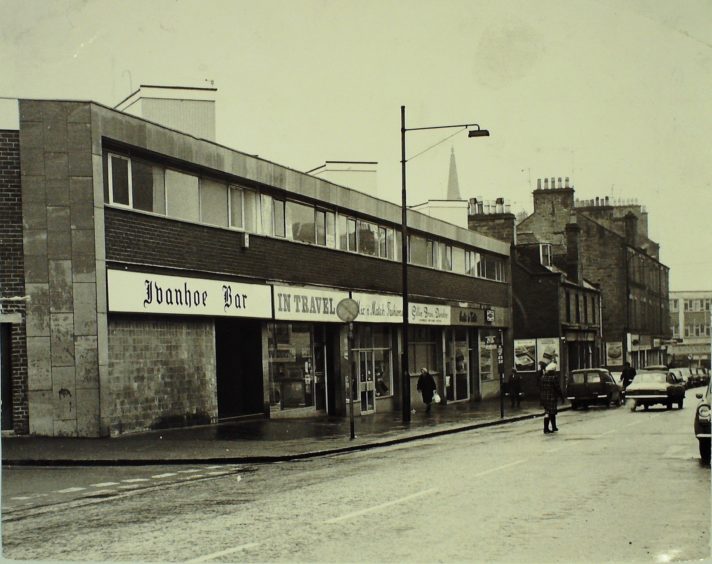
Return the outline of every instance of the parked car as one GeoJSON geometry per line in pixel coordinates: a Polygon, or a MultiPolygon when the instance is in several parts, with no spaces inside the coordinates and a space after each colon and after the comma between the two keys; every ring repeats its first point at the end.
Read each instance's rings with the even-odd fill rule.
{"type": "Polygon", "coordinates": [[[710,379],[709,370],[705,367],[699,367],[698,370],[701,374],[702,382],[703,385],[707,385],[710,383],[710,379]]]}
{"type": "Polygon", "coordinates": [[[685,384],[674,373],[668,370],[651,370],[647,369],[639,372],[626,390],[626,399],[633,400],[632,411],[641,405],[647,410],[650,405],[660,404],[665,405],[668,409],[672,408],[673,403],[677,403],[679,409],[682,409],[685,393],[685,384]]]}
{"type": "Polygon", "coordinates": [[[576,369],[570,373],[567,389],[567,398],[570,402],[573,409],[577,409],[580,406],[587,407],[592,404],[602,404],[609,408],[612,403],[619,406],[623,403],[623,390],[608,370],[603,368],[576,369]]]}
{"type": "Polygon", "coordinates": [[[680,367],[679,369],[682,373],[688,387],[694,387],[700,385],[698,377],[695,369],[688,367],[680,367]]]}
{"type": "Polygon", "coordinates": [[[697,393],[696,396],[700,401],[695,412],[694,425],[695,434],[699,444],[699,450],[702,461],[709,465],[710,461],[710,439],[711,435],[710,414],[710,402],[712,398],[712,388],[709,383],[709,381],[704,393],[697,393]]]}
{"type": "Polygon", "coordinates": [[[672,373],[680,380],[684,382],[686,389],[691,387],[689,379],[689,375],[680,368],[672,368],[668,371],[672,373]]]}

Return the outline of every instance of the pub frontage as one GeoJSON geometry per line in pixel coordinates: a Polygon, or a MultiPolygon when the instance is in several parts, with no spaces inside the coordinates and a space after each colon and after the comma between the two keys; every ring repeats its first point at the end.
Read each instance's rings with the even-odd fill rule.
{"type": "MultiPolygon", "coordinates": [[[[55,436],[112,436],[144,430],[214,422],[237,417],[347,416],[352,393],[357,416],[401,410],[402,382],[400,367],[402,319],[400,206],[96,103],[21,100],[19,124],[22,213],[15,223],[24,240],[22,276],[28,301],[15,333],[25,332],[26,361],[13,363],[11,374],[15,391],[10,409],[15,433],[55,436]],[[360,304],[350,351],[347,325],[337,316],[337,305],[347,297],[360,304]],[[51,129],[53,137],[36,134],[51,129]]],[[[444,403],[475,401],[500,394],[499,372],[512,366],[510,245],[411,210],[409,214],[409,363],[411,370],[411,405],[417,410],[421,404],[415,388],[419,369],[425,367],[434,374],[444,403]],[[503,348],[504,367],[497,364],[503,348]]],[[[15,358],[23,359],[15,339],[15,358]]]]}

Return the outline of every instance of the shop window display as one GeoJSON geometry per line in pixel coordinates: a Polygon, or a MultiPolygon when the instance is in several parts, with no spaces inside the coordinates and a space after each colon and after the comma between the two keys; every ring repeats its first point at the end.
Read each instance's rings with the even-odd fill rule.
{"type": "Polygon", "coordinates": [[[269,357],[270,400],[271,405],[284,409],[310,407],[314,406],[314,388],[315,382],[313,365],[313,330],[311,324],[289,323],[276,323],[268,325],[269,357]]]}
{"type": "Polygon", "coordinates": [[[497,345],[491,343],[495,343],[499,334],[495,331],[482,330],[480,331],[479,348],[479,364],[480,380],[485,381],[494,380],[498,378],[497,371],[497,345]]]}

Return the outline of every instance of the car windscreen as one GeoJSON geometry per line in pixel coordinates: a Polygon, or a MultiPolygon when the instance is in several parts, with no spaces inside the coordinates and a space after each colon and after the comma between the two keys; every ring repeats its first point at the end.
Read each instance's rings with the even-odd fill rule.
{"type": "Polygon", "coordinates": [[[591,373],[587,373],[587,382],[590,384],[596,384],[600,383],[601,379],[600,374],[598,373],[593,372],[591,373]]]}
{"type": "Polygon", "coordinates": [[[572,373],[572,382],[576,384],[583,384],[584,382],[584,373],[572,373]]]}
{"type": "Polygon", "coordinates": [[[666,383],[666,373],[660,372],[641,372],[636,375],[633,382],[637,384],[642,383],[666,383]]]}

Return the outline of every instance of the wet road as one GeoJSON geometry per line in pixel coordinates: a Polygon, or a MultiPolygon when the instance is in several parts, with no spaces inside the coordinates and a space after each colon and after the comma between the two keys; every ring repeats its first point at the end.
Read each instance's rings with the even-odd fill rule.
{"type": "MultiPolygon", "coordinates": [[[[104,475],[90,474],[98,470],[70,469],[74,475],[54,476],[53,488],[85,487],[51,503],[11,499],[24,496],[12,471],[3,474],[3,551],[5,558],[60,560],[266,562],[389,561],[623,562],[634,561],[661,562],[700,559],[710,556],[710,468],[701,465],[691,426],[695,401],[692,389],[683,410],[594,409],[559,414],[559,434],[544,436],[539,419],[336,457],[245,468],[226,468],[222,475],[213,467],[103,469],[104,475]],[[91,498],[93,483],[117,482],[110,495],[91,498]],[[150,478],[171,472],[177,476],[150,478]],[[119,492],[119,485],[132,486],[119,492]]],[[[36,480],[35,490],[43,480],[25,474],[22,481],[36,480]]]]}

